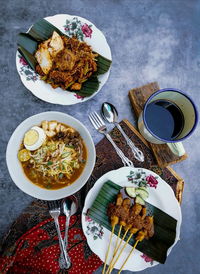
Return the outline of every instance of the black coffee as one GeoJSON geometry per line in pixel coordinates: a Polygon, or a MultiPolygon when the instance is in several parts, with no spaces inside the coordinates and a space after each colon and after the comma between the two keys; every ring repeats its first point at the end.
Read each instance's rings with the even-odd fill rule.
{"type": "Polygon", "coordinates": [[[167,100],[158,100],[151,102],[147,107],[145,117],[148,128],[150,129],[153,134],[163,139],[168,140],[173,140],[179,136],[183,128],[184,124],[184,117],[179,107],[175,104],[167,100]]]}

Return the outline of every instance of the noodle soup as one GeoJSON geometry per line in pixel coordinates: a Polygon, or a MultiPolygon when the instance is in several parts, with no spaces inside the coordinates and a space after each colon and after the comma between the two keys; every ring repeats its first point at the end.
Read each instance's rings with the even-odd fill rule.
{"type": "Polygon", "coordinates": [[[31,182],[43,188],[53,190],[62,188],[70,185],[77,180],[83,171],[87,160],[87,150],[83,140],[78,131],[68,125],[54,121],[43,121],[41,125],[32,127],[29,131],[25,133],[24,138],[18,153],[18,158],[22,165],[23,171],[31,182]]]}

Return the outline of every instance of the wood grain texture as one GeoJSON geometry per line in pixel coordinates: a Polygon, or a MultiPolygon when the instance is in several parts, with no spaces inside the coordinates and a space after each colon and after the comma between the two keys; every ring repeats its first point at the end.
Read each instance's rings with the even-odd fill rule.
{"type": "MultiPolygon", "coordinates": [[[[131,89],[129,92],[129,98],[132,106],[137,117],[139,117],[140,114],[146,101],[149,97],[151,94],[160,89],[158,83],[154,82],[137,88],[131,89]]],[[[165,144],[153,144],[149,143],[149,145],[154,153],[156,159],[160,167],[165,167],[169,165],[171,165],[184,160],[187,158],[187,154],[184,154],[184,155],[180,157],[172,153],[168,146],[165,144]]]]}
{"type": "MultiPolygon", "coordinates": [[[[183,193],[184,187],[184,180],[169,166],[168,166],[165,168],[169,170],[169,171],[177,180],[175,188],[175,195],[180,204],[181,204],[182,200],[183,193]]],[[[123,122],[132,130],[135,135],[140,138],[143,143],[149,148],[151,148],[150,145],[144,138],[136,129],[129,121],[124,119],[123,122]]]]}

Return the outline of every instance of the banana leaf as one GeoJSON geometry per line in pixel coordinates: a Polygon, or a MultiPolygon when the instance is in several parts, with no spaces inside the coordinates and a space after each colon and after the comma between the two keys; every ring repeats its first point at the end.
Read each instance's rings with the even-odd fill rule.
{"type": "MultiPolygon", "coordinates": [[[[147,240],[145,239],[141,242],[139,242],[136,248],[154,260],[160,263],[165,263],[167,256],[167,252],[171,245],[172,246],[175,240],[176,234],[176,230],[177,220],[176,220],[167,214],[156,207],[146,202],[147,214],[148,215],[154,216],[154,226],[155,232],[153,237],[147,240]]],[[[102,225],[111,231],[112,230],[107,213],[107,208],[110,203],[116,201],[116,195],[118,194],[122,187],[116,184],[111,181],[107,181],[103,186],[100,191],[91,208],[88,210],[87,215],[91,218],[98,223],[102,225]]],[[[135,242],[134,237],[132,237],[129,244],[133,246],[135,242]]],[[[119,226],[117,225],[114,232],[117,236],[118,234],[119,226]]],[[[130,236],[128,232],[125,241],[130,236]]]]}
{"type": "MultiPolygon", "coordinates": [[[[32,26],[27,33],[18,33],[18,39],[17,43],[19,52],[24,58],[34,71],[37,64],[36,58],[35,60],[34,54],[38,47],[38,44],[45,40],[49,39],[52,35],[55,30],[59,35],[64,35],[68,37],[67,35],[63,33],[53,25],[44,19],[41,19],[32,26]]],[[[98,75],[106,73],[109,69],[111,65],[112,61],[98,54],[97,58],[97,70],[82,86],[81,91],[70,91],[76,93],[84,97],[90,96],[99,89],[99,84],[98,75]]]]}

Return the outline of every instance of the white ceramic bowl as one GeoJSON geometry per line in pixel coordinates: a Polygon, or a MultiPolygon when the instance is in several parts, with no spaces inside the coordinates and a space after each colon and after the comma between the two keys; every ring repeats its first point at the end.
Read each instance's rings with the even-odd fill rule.
{"type": "Polygon", "coordinates": [[[11,137],[8,143],[7,147],[6,156],[6,160],[9,172],[12,179],[17,186],[23,191],[33,197],[44,200],[54,200],[63,198],[73,194],[83,187],[89,178],[93,170],[95,164],[96,154],[95,147],[92,138],[90,134],[84,125],[76,119],[71,116],[64,113],[51,111],[49,112],[44,112],[30,117],[25,120],[16,128],[11,137]],[[17,156],[19,148],[24,136],[25,132],[31,128],[32,126],[40,124],[44,120],[56,120],[63,123],[73,127],[79,132],[85,143],[87,148],[88,156],[85,168],[80,176],[72,185],[56,190],[50,190],[41,188],[30,181],[25,175],[22,168],[17,156]]]}

